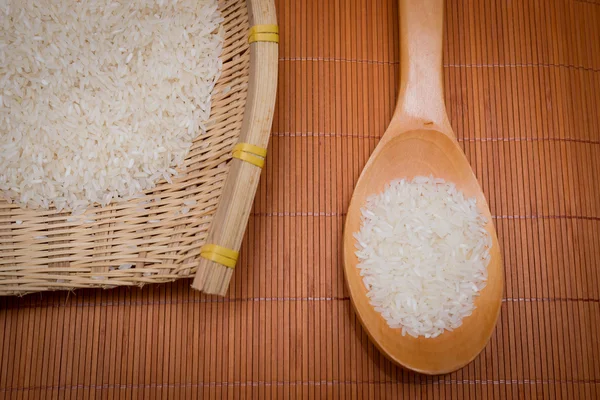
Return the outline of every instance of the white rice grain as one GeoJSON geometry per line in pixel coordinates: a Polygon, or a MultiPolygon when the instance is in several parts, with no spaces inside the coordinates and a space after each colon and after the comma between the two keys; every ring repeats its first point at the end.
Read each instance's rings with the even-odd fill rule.
{"type": "Polygon", "coordinates": [[[0,191],[4,196],[30,208],[48,208],[53,205],[58,209],[83,210],[95,203],[105,205],[117,199],[134,197],[140,192],[154,187],[159,179],[171,180],[177,166],[182,164],[194,140],[210,116],[212,90],[220,74],[223,39],[219,32],[222,20],[215,0],[181,0],[173,1],[137,0],[118,2],[107,0],[74,3],[68,0],[45,2],[6,0],[0,6],[0,172],[0,191]]]}
{"type": "Polygon", "coordinates": [[[380,194],[370,197],[361,212],[361,228],[355,235],[359,270],[367,289],[370,302],[383,317],[391,328],[401,329],[402,335],[408,334],[415,337],[435,338],[447,330],[454,330],[462,325],[462,320],[473,312],[475,299],[486,285],[488,264],[490,259],[489,250],[492,244],[490,235],[485,229],[486,221],[477,208],[475,199],[467,199],[454,185],[439,178],[427,177],[417,177],[410,181],[402,180],[393,182],[380,194]]]}

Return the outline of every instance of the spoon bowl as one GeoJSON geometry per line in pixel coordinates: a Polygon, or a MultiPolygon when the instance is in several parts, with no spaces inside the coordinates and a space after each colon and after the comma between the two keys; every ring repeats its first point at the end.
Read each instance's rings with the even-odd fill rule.
{"type": "Polygon", "coordinates": [[[399,0],[400,24],[401,85],[397,106],[390,125],[366,165],[358,181],[350,203],[345,224],[343,244],[344,268],[351,299],[358,316],[371,339],[381,351],[393,361],[409,369],[426,374],[443,374],[459,369],[474,359],[485,347],[494,329],[500,311],[503,288],[503,278],[501,254],[491,215],[483,192],[450,126],[444,105],[442,73],[443,0],[399,0]],[[362,208],[369,196],[381,193],[391,181],[429,175],[451,182],[469,198],[475,198],[479,210],[487,221],[486,229],[492,238],[487,284],[475,301],[476,308],[471,315],[463,319],[460,327],[452,331],[446,331],[436,338],[402,336],[401,329],[392,329],[368,301],[367,290],[357,267],[355,232],[360,230],[362,208]]]}
{"type": "Polygon", "coordinates": [[[358,316],[370,337],[380,350],[395,362],[409,369],[426,374],[439,374],[451,372],[465,365],[474,359],[486,345],[493,330],[499,313],[503,286],[501,256],[491,217],[482,192],[466,158],[455,142],[445,134],[437,131],[417,130],[400,134],[375,150],[356,187],[349,207],[344,236],[344,257],[345,273],[352,301],[358,316]],[[358,259],[355,254],[356,241],[352,235],[360,229],[360,211],[369,196],[382,192],[388,183],[398,179],[431,175],[453,182],[467,197],[475,197],[480,211],[488,221],[486,228],[492,238],[491,258],[488,268],[488,283],[475,302],[476,308],[471,316],[464,318],[462,326],[452,332],[447,331],[436,338],[431,339],[402,336],[401,329],[391,329],[385,320],[371,305],[367,296],[367,291],[357,268],[358,259]]]}

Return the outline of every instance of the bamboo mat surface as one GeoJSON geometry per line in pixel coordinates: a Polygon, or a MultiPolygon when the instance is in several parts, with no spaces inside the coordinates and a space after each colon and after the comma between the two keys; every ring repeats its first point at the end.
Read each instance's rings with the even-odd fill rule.
{"type": "Polygon", "coordinates": [[[396,0],[277,0],[281,37],[278,97],[269,154],[232,284],[226,298],[203,296],[190,289],[191,280],[147,287],[48,293],[0,299],[0,398],[32,399],[151,398],[261,399],[278,398],[422,398],[483,399],[487,398],[600,399],[600,174],[600,0],[447,0],[444,55],[445,93],[450,120],[490,202],[504,255],[506,286],[499,324],[484,352],[464,369],[442,377],[424,377],[401,370],[385,359],[372,345],[354,315],[343,278],[341,255],[342,226],[355,181],[390,120],[395,101],[399,70],[397,8],[396,0]]]}

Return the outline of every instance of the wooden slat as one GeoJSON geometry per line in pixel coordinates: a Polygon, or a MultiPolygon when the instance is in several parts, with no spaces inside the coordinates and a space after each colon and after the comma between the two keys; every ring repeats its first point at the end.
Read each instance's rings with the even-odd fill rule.
{"type": "Polygon", "coordinates": [[[72,293],[47,293],[0,300],[0,398],[219,398],[236,399],[273,398],[451,398],[455,399],[516,398],[598,398],[600,394],[600,219],[600,8],[595,0],[446,0],[445,93],[450,120],[490,202],[504,254],[506,287],[499,325],[483,353],[466,368],[443,377],[424,377],[401,370],[385,359],[369,341],[353,311],[343,279],[340,252],[343,223],[354,182],[385,129],[394,107],[399,71],[397,8],[395,0],[277,0],[281,36],[278,96],[269,153],[230,290],[226,298],[207,297],[189,289],[189,280],[137,289],[83,290],[72,293]]]}

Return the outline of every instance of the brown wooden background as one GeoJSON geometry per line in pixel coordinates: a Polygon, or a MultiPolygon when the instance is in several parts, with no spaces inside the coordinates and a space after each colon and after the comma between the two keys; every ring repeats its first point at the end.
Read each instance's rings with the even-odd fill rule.
{"type": "Polygon", "coordinates": [[[600,0],[447,0],[445,55],[446,98],[451,122],[488,196],[505,256],[506,292],[498,327],[485,351],[465,369],[443,377],[422,377],[396,368],[372,346],[353,313],[341,272],[340,247],[343,222],[354,183],[389,121],[394,105],[398,72],[397,6],[395,0],[277,0],[281,36],[280,83],[270,151],[234,279],[227,298],[206,297],[191,291],[189,280],[141,289],[89,290],[0,299],[0,398],[224,398],[417,398],[600,398],[600,137],[600,0]]]}

